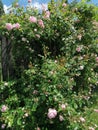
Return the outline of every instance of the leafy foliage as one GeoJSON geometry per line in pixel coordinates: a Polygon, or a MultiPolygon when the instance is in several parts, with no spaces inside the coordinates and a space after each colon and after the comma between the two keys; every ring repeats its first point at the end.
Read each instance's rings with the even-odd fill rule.
{"type": "Polygon", "coordinates": [[[95,18],[95,9],[93,5],[88,5],[87,3],[83,2],[78,3],[73,6],[62,2],[57,6],[55,2],[53,7],[49,2],[49,10],[42,10],[42,13],[40,13],[35,9],[31,7],[26,8],[26,11],[22,8],[15,8],[12,13],[7,15],[3,15],[1,23],[0,30],[1,35],[11,39],[11,58],[13,65],[14,73],[9,81],[2,81],[0,85],[0,103],[1,101],[0,108],[1,108],[0,115],[0,120],[1,128],[9,129],[22,130],[40,130],[64,130],[62,129],[71,130],[91,130],[91,128],[96,129],[97,127],[95,124],[91,123],[91,119],[88,119],[85,113],[86,108],[91,106],[92,101],[93,97],[92,92],[94,87],[98,85],[98,59],[97,32],[94,26],[93,22],[95,18]]]}
{"type": "Polygon", "coordinates": [[[0,17],[2,15],[4,11],[3,12],[3,8],[2,1],[0,0],[0,17]]]}

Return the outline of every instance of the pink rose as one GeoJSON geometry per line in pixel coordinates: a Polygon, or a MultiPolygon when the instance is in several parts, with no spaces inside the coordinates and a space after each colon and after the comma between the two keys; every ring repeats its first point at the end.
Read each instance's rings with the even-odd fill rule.
{"type": "Polygon", "coordinates": [[[98,109],[94,109],[95,112],[98,112],[98,109]]]}
{"type": "Polygon", "coordinates": [[[98,57],[96,57],[96,62],[98,62],[98,57]]]}
{"type": "Polygon", "coordinates": [[[81,50],[81,47],[77,47],[76,50],[78,52],[82,51],[81,50]]]}
{"type": "Polygon", "coordinates": [[[80,120],[81,122],[85,122],[85,119],[82,117],[80,117],[80,120]]]}
{"type": "Polygon", "coordinates": [[[13,23],[13,28],[19,29],[20,28],[20,24],[18,23],[14,24],[13,23]]]}
{"type": "Polygon", "coordinates": [[[43,22],[40,18],[40,20],[38,20],[38,25],[43,28],[45,27],[43,22]]]}
{"type": "Polygon", "coordinates": [[[1,129],[5,129],[6,125],[7,124],[2,124],[1,127],[1,129]]]}
{"type": "Polygon", "coordinates": [[[91,127],[89,127],[89,130],[95,130],[95,128],[91,127]]]}
{"type": "Polygon", "coordinates": [[[65,7],[68,5],[65,3],[63,3],[62,6],[65,7]]]}
{"type": "Polygon", "coordinates": [[[10,23],[6,23],[6,29],[8,30],[12,30],[13,29],[13,25],[10,23]]]}
{"type": "Polygon", "coordinates": [[[31,3],[32,1],[33,0],[28,0],[28,3],[31,3]]]}
{"type": "Polygon", "coordinates": [[[55,109],[49,108],[48,111],[48,118],[51,119],[55,118],[57,115],[57,111],[55,109]]]}
{"type": "Polygon", "coordinates": [[[1,112],[4,112],[9,108],[5,105],[3,105],[1,109],[1,112]]]}
{"type": "Polygon", "coordinates": [[[51,12],[47,11],[46,10],[44,18],[46,18],[46,19],[50,17],[50,13],[51,12]]]}
{"type": "Polygon", "coordinates": [[[38,126],[37,129],[37,130],[41,130],[38,126]]]}
{"type": "Polygon", "coordinates": [[[36,23],[37,22],[37,18],[33,16],[30,16],[29,21],[32,23],[36,23]]]}
{"type": "Polygon", "coordinates": [[[62,121],[64,120],[64,117],[61,115],[59,115],[59,120],[62,121]]]}
{"type": "Polygon", "coordinates": [[[61,106],[62,110],[65,110],[66,106],[67,105],[63,104],[61,106]]]}

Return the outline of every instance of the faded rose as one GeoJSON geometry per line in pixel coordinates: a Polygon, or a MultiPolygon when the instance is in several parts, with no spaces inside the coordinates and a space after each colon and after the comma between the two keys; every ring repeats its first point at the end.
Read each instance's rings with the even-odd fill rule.
{"type": "Polygon", "coordinates": [[[3,105],[1,109],[1,112],[7,112],[5,111],[9,108],[5,105],[3,105]]]}
{"type": "Polygon", "coordinates": [[[62,121],[64,120],[64,117],[61,115],[59,115],[59,120],[62,121]]]}
{"type": "Polygon", "coordinates": [[[80,120],[81,122],[85,122],[85,119],[82,117],[80,117],[80,120]]]}
{"type": "Polygon", "coordinates": [[[45,27],[43,22],[40,18],[40,20],[38,20],[38,25],[43,28],[45,27]]]}
{"type": "Polygon", "coordinates": [[[55,109],[49,108],[48,111],[48,118],[51,119],[55,118],[57,115],[57,111],[55,109]]]}
{"type": "Polygon", "coordinates": [[[50,12],[48,11],[46,11],[44,17],[45,19],[46,17],[46,19],[50,17],[50,12]]]}

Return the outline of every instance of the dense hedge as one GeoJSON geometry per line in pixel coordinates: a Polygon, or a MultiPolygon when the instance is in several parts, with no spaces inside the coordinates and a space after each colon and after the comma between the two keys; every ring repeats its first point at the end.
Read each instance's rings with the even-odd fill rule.
{"type": "Polygon", "coordinates": [[[64,130],[94,130],[97,126],[88,119],[86,119],[85,110],[89,107],[92,102],[92,90],[98,83],[98,48],[97,33],[95,28],[94,21],[95,14],[93,5],[89,5],[85,2],[81,2],[76,4],[68,4],[60,2],[58,6],[53,0],[51,5],[51,2],[47,11],[44,7],[41,13],[38,10],[31,7],[25,9],[18,7],[12,12],[8,14],[2,16],[0,24],[0,34],[7,39],[6,41],[10,40],[7,47],[11,46],[10,47],[10,51],[7,58],[7,62],[11,69],[12,73],[6,77],[6,81],[2,81],[0,84],[0,109],[1,107],[0,116],[0,123],[2,129],[11,130],[64,130]],[[11,64],[9,64],[10,60],[11,64]]]}

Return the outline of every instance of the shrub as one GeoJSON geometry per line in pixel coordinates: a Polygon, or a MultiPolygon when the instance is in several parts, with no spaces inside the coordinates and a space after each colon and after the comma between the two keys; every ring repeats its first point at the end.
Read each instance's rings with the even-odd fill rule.
{"type": "Polygon", "coordinates": [[[27,129],[33,130],[31,129],[40,130],[38,129],[47,130],[64,130],[62,129],[71,130],[87,130],[92,127],[96,128],[92,122],[90,125],[90,120],[86,118],[85,111],[86,107],[90,106],[92,102],[92,90],[98,83],[98,72],[97,68],[98,64],[98,58],[97,33],[95,29],[93,24],[94,16],[94,6],[79,2],[74,6],[61,3],[57,8],[54,3],[54,8],[51,8],[51,3],[48,11],[43,10],[41,14],[36,10],[32,8],[27,8],[25,12],[22,8],[16,8],[14,12],[9,15],[3,15],[2,17],[0,31],[1,35],[6,37],[7,39],[11,38],[10,44],[11,46],[11,56],[10,58],[13,64],[14,72],[11,76],[8,81],[2,81],[0,85],[0,99],[1,103],[0,106],[1,110],[0,115],[0,123],[2,129],[29,130],[27,129]]]}

